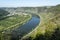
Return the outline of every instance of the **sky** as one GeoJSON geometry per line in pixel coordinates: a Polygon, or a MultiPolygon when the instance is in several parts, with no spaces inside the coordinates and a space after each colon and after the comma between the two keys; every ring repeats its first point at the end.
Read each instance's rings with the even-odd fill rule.
{"type": "Polygon", "coordinates": [[[43,6],[50,6],[60,4],[60,0],[0,0],[0,7],[30,7],[43,6]]]}

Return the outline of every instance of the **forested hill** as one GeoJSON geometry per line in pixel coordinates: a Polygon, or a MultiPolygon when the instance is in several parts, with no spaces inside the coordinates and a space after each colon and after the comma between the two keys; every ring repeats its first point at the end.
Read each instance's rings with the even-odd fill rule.
{"type": "Polygon", "coordinates": [[[0,17],[1,17],[5,16],[9,14],[10,13],[2,9],[0,9],[0,17]]]}
{"type": "Polygon", "coordinates": [[[4,17],[10,13],[2,9],[0,9],[0,19],[4,17]]]}

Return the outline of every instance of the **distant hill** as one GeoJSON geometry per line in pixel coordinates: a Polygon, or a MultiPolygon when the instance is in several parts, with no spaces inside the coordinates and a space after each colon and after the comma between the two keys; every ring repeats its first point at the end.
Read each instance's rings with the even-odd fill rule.
{"type": "Polygon", "coordinates": [[[8,15],[10,13],[2,9],[0,9],[0,19],[8,15]]]}
{"type": "Polygon", "coordinates": [[[53,6],[48,9],[48,12],[56,13],[54,14],[56,15],[60,14],[60,5],[55,5],[57,6],[53,6]]]}

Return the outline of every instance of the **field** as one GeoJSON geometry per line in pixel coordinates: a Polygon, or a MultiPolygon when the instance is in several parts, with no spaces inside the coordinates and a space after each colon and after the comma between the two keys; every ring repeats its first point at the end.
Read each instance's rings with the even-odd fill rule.
{"type": "Polygon", "coordinates": [[[11,26],[18,24],[16,23],[21,24],[25,19],[29,18],[28,14],[27,16],[21,15],[13,15],[15,16],[11,16],[5,19],[0,21],[0,30],[3,29],[4,29],[11,26]]]}

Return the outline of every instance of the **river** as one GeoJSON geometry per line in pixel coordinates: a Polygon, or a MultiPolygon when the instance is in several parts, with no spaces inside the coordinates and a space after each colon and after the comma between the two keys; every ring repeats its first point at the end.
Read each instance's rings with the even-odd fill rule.
{"type": "Polygon", "coordinates": [[[27,34],[35,28],[36,28],[40,21],[40,18],[38,16],[34,15],[32,15],[32,18],[27,22],[23,25],[16,29],[12,31],[12,36],[11,40],[17,40],[22,39],[20,38],[27,34]]]}

